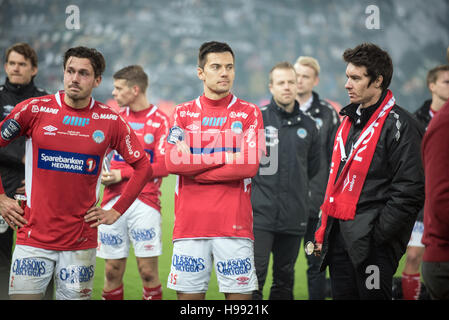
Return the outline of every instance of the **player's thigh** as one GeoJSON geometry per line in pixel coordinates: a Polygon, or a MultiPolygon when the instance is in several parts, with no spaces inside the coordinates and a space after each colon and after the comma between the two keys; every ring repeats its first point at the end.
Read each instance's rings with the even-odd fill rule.
{"type": "Polygon", "coordinates": [[[90,249],[71,251],[61,251],[59,255],[59,259],[56,265],[56,274],[55,278],[56,292],[56,300],[90,300],[92,293],[93,284],[96,260],[96,249],[92,249],[90,249]]]}
{"type": "Polygon", "coordinates": [[[47,287],[54,273],[55,260],[57,257],[53,251],[22,245],[16,245],[13,254],[10,271],[9,290],[9,294],[14,298],[21,299],[26,296],[30,296],[33,298],[41,298],[44,294],[47,287]]]}
{"type": "MultiPolygon", "coordinates": [[[[129,208],[118,220],[111,225],[101,224],[98,228],[98,239],[97,256],[104,259],[118,259],[127,258],[129,254],[129,250],[130,242],[129,244],[127,221],[129,208]]],[[[118,198],[116,197],[103,206],[103,209],[108,210],[114,205],[118,198]]]]}
{"type": "Polygon", "coordinates": [[[219,238],[213,240],[213,254],[218,283],[220,292],[227,293],[237,293],[248,294],[258,289],[257,277],[255,272],[254,251],[253,241],[241,238],[219,238]]]}
{"type": "Polygon", "coordinates": [[[162,230],[161,226],[162,220],[159,211],[137,199],[129,210],[129,215],[127,219],[128,236],[133,245],[136,258],[137,257],[154,257],[162,254],[162,230]]]}
{"type": "Polygon", "coordinates": [[[167,288],[169,288],[185,294],[199,293],[203,293],[207,291],[208,286],[213,265],[212,255],[211,240],[197,239],[193,240],[178,240],[173,243],[173,252],[170,273],[168,277],[167,288]]]}

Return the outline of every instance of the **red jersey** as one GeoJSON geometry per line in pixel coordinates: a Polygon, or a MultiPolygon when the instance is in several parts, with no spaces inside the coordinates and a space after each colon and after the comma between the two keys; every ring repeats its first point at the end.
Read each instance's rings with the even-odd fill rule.
{"type": "Polygon", "coordinates": [[[1,129],[0,146],[4,146],[19,135],[26,135],[25,185],[27,200],[24,217],[29,222],[17,231],[17,244],[32,246],[50,250],[77,250],[97,247],[97,228],[93,228],[83,220],[87,210],[97,204],[99,193],[102,162],[107,151],[111,148],[119,151],[126,161],[133,164],[140,174],[127,189],[114,207],[118,212],[123,213],[135,199],[146,181],[149,173],[149,167],[145,158],[143,149],[134,133],[120,116],[109,107],[97,102],[92,97],[88,107],[81,109],[74,109],[64,103],[64,94],[62,91],[55,94],[26,100],[16,106],[0,125],[1,129]]]}
{"type": "Polygon", "coordinates": [[[256,175],[259,165],[260,150],[265,151],[265,139],[263,135],[263,121],[261,113],[257,106],[239,99],[231,94],[221,100],[211,100],[204,96],[178,106],[175,111],[173,126],[170,131],[167,145],[166,162],[168,171],[178,175],[175,193],[175,219],[173,239],[220,237],[239,237],[253,239],[253,220],[250,196],[251,188],[251,177],[256,175]],[[172,136],[175,131],[182,132],[182,138],[190,148],[191,154],[186,156],[178,152],[172,136]],[[228,156],[233,152],[241,155],[233,162],[228,156]]]}
{"type": "MultiPolygon", "coordinates": [[[[152,179],[145,185],[138,197],[141,201],[154,208],[160,212],[160,187],[162,180],[161,178],[168,175],[165,163],[165,139],[166,141],[169,125],[169,118],[155,106],[150,105],[150,109],[134,112],[127,107],[122,110],[120,114],[133,130],[144,149],[153,171],[152,179]]],[[[104,205],[116,196],[121,194],[128,180],[131,176],[133,172],[133,168],[128,164],[124,160],[115,150],[111,163],[111,169],[120,169],[121,173],[122,181],[118,183],[107,186],[104,191],[102,205],[104,205]]]]}

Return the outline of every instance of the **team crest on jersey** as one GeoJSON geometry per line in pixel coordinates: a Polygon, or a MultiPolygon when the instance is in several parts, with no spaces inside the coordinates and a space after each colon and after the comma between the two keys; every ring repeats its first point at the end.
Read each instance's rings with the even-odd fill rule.
{"type": "Polygon", "coordinates": [[[104,132],[100,130],[96,130],[92,135],[93,140],[97,143],[98,143],[98,144],[103,142],[105,138],[104,132]]]}
{"type": "Polygon", "coordinates": [[[306,138],[307,134],[307,131],[303,128],[299,128],[297,131],[297,133],[298,137],[303,139],[306,138]]]}
{"type": "Polygon", "coordinates": [[[145,133],[144,140],[146,144],[150,144],[154,142],[154,138],[153,134],[149,133],[147,133],[146,135],[145,133]]]}
{"type": "Polygon", "coordinates": [[[242,122],[238,121],[234,121],[231,125],[231,130],[236,134],[241,134],[243,131],[243,126],[242,122]]]}

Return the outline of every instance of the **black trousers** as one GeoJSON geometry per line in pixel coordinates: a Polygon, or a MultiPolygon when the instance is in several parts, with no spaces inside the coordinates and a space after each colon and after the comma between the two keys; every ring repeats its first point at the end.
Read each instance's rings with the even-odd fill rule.
{"type": "MultiPolygon", "coordinates": [[[[306,255],[307,263],[308,261],[307,276],[308,290],[309,296],[309,300],[324,300],[326,297],[326,271],[320,271],[321,261],[321,257],[313,255],[306,255]]],[[[310,241],[314,242],[314,237],[319,218],[313,218],[309,217],[307,224],[306,232],[304,236],[304,244],[310,241]]]]}
{"type": "Polygon", "coordinates": [[[259,290],[253,292],[253,299],[260,300],[263,298],[263,288],[265,283],[268,267],[270,257],[270,253],[273,253],[273,281],[269,298],[271,300],[293,300],[294,272],[294,268],[298,255],[302,237],[298,236],[259,230],[254,230],[255,241],[254,244],[254,250],[256,274],[258,279],[259,290]]]}
{"type": "Polygon", "coordinates": [[[329,240],[329,250],[328,255],[329,267],[333,299],[338,300],[392,300],[392,286],[393,276],[398,266],[398,262],[393,256],[391,248],[386,245],[377,247],[373,245],[371,247],[369,257],[360,265],[355,268],[347,252],[344,241],[340,232],[339,223],[336,219],[333,224],[329,240]]]}
{"type": "Polygon", "coordinates": [[[0,234],[0,300],[8,300],[9,298],[8,292],[9,288],[9,278],[11,262],[12,255],[13,237],[13,229],[9,228],[4,232],[0,234]]]}

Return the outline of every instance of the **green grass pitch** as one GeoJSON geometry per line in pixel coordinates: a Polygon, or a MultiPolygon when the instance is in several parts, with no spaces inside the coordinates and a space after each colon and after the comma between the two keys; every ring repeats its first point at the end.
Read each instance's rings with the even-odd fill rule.
{"type": "MultiPolygon", "coordinates": [[[[163,241],[163,252],[159,259],[159,276],[162,284],[164,300],[176,300],[176,292],[166,287],[168,277],[170,269],[172,250],[172,234],[174,219],[174,189],[176,177],[171,175],[163,179],[161,190],[163,241]]],[[[142,283],[137,270],[136,260],[133,251],[131,247],[124,278],[124,300],[142,300],[142,283]]],[[[302,245],[296,264],[295,272],[294,298],[298,300],[304,300],[308,299],[306,271],[307,265],[302,245]]],[[[101,299],[101,294],[104,282],[104,259],[97,258],[92,299],[97,300],[101,299]]],[[[208,291],[206,295],[206,299],[211,300],[220,300],[224,299],[224,295],[218,291],[216,276],[212,273],[208,291]]],[[[272,278],[271,274],[272,266],[270,262],[267,278],[264,288],[264,298],[267,299],[272,282],[272,278]]],[[[398,276],[403,269],[404,257],[402,258],[396,275],[398,276]]]]}

